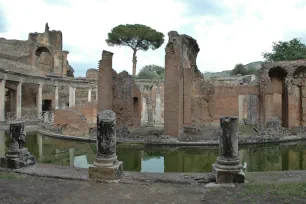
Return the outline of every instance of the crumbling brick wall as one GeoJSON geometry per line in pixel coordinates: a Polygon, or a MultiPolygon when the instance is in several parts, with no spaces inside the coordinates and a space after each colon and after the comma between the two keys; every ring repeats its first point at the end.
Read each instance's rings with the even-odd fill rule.
{"type": "MultiPolygon", "coordinates": [[[[215,83],[214,81],[201,79],[196,79],[198,80],[193,81],[192,104],[192,123],[203,123],[208,122],[219,123],[220,116],[239,116],[239,96],[258,95],[258,85],[243,85],[225,84],[215,83]]],[[[247,117],[247,106],[249,102],[246,96],[244,101],[242,100],[243,104],[241,104],[243,113],[243,116],[247,117]]]]}
{"type": "Polygon", "coordinates": [[[140,125],[141,113],[141,101],[140,92],[133,79],[126,71],[124,71],[118,74],[114,70],[113,81],[113,110],[116,114],[117,118],[117,128],[132,127],[136,127],[140,125]]]}
{"type": "Polygon", "coordinates": [[[166,51],[165,64],[165,80],[164,84],[165,88],[165,94],[164,98],[165,102],[164,107],[164,126],[165,134],[173,136],[179,136],[181,128],[184,123],[191,124],[191,109],[192,101],[191,103],[192,82],[196,68],[196,58],[199,51],[199,48],[196,40],[189,36],[185,35],[180,35],[175,31],[171,31],[168,33],[169,39],[165,51],[166,51]]]}
{"type": "Polygon", "coordinates": [[[85,117],[80,113],[72,109],[62,110],[58,109],[54,111],[54,126],[60,128],[63,135],[80,136],[80,137],[87,136],[88,136],[89,132],[89,126],[87,121],[85,117]]]}
{"type": "Polygon", "coordinates": [[[72,109],[80,113],[86,118],[87,122],[90,126],[95,126],[96,124],[97,111],[97,107],[96,103],[92,102],[88,102],[90,103],[81,104],[73,106],[72,109]]]}
{"type": "Polygon", "coordinates": [[[16,40],[9,40],[2,38],[0,38],[0,58],[2,58],[19,62],[27,64],[29,64],[30,52],[30,42],[26,41],[16,40]]]}
{"type": "Polygon", "coordinates": [[[102,51],[102,59],[99,63],[98,94],[98,111],[109,110],[113,110],[116,114],[116,125],[118,129],[133,127],[137,127],[140,125],[141,117],[141,94],[132,77],[125,71],[118,74],[112,69],[112,59],[113,53],[106,51],[102,51]]]}

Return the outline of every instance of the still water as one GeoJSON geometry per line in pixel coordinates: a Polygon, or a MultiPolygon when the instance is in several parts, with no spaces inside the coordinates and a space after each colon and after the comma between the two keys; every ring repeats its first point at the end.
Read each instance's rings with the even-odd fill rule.
{"type": "MultiPolygon", "coordinates": [[[[136,145],[132,146],[122,145],[117,145],[117,155],[119,160],[124,162],[124,171],[151,172],[211,172],[211,165],[215,162],[218,155],[218,147],[190,147],[148,146],[136,145]]],[[[242,163],[247,162],[247,171],[275,171],[298,170],[306,170],[306,142],[299,141],[295,143],[270,145],[240,146],[240,159],[242,163]]],[[[87,168],[92,164],[95,157],[95,143],[84,142],[65,140],[42,136],[38,134],[28,134],[26,147],[36,158],[38,162],[69,166],[73,166],[83,168],[87,168]]],[[[8,138],[4,131],[0,131],[0,157],[3,157],[8,144],[8,138]]]]}

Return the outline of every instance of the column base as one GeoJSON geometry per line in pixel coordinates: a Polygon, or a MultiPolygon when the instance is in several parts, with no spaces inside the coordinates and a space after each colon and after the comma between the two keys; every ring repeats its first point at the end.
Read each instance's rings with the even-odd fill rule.
{"type": "Polygon", "coordinates": [[[33,165],[37,162],[35,162],[35,157],[28,152],[27,148],[22,148],[24,149],[20,149],[19,152],[12,151],[8,151],[5,158],[0,158],[0,166],[3,168],[17,169],[32,165],[33,165]]]}
{"type": "Polygon", "coordinates": [[[216,179],[216,183],[220,184],[223,183],[244,183],[245,181],[245,176],[241,169],[242,168],[238,168],[234,169],[235,168],[227,169],[223,169],[219,168],[219,166],[215,164],[212,165],[213,172],[215,175],[216,179]]]}
{"type": "Polygon", "coordinates": [[[88,174],[89,172],[89,179],[102,182],[119,182],[119,181],[122,176],[123,172],[123,162],[119,161],[117,161],[114,165],[110,166],[95,166],[89,167],[88,174]]]}

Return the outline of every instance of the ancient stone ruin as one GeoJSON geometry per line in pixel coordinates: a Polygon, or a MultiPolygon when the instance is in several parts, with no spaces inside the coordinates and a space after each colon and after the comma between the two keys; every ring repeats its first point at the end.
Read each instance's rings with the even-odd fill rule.
{"type": "Polygon", "coordinates": [[[97,118],[97,155],[93,167],[89,167],[89,178],[95,180],[101,180],[114,181],[119,180],[121,176],[123,171],[123,163],[117,160],[116,151],[116,115],[113,111],[109,110],[105,110],[98,113],[97,118]]]}
{"type": "Polygon", "coordinates": [[[215,174],[217,183],[227,183],[244,182],[244,175],[240,173],[243,166],[240,164],[238,146],[238,117],[220,117],[220,124],[222,129],[222,133],[220,137],[219,148],[219,155],[216,164],[213,164],[213,171],[215,174]]]}
{"type": "Polygon", "coordinates": [[[24,167],[35,164],[35,160],[34,156],[32,156],[24,146],[26,142],[26,135],[24,122],[16,122],[12,124],[10,124],[9,133],[10,136],[9,147],[6,153],[5,157],[0,159],[0,166],[4,168],[7,168],[16,169],[24,167]]]}
{"type": "Polygon", "coordinates": [[[176,31],[172,31],[168,33],[169,37],[168,43],[166,47],[165,70],[166,70],[165,77],[165,103],[164,107],[165,111],[165,123],[165,134],[175,136],[179,136],[182,125],[191,123],[191,108],[192,80],[194,79],[196,63],[196,59],[199,49],[197,42],[192,37],[185,35],[179,35],[176,31]]]}
{"type": "Polygon", "coordinates": [[[96,127],[96,113],[105,110],[112,110],[117,114],[116,123],[119,137],[123,132],[125,136],[135,129],[143,128],[151,129],[160,128],[161,134],[178,137],[186,135],[190,133],[200,139],[216,139],[218,135],[213,133],[219,128],[219,118],[224,115],[238,116],[239,125],[248,125],[258,131],[265,131],[267,122],[274,118],[278,118],[281,122],[281,127],[289,129],[305,126],[304,117],[305,82],[304,77],[306,64],[305,60],[264,63],[259,72],[259,76],[251,75],[242,77],[234,76],[230,77],[208,78],[200,72],[196,64],[197,55],[200,50],[196,40],[189,36],[171,30],[165,52],[165,80],[135,79],[126,72],[116,73],[113,67],[113,53],[104,50],[97,68],[91,68],[87,70],[86,77],[73,77],[73,69],[69,64],[67,59],[69,52],[63,49],[63,35],[61,31],[50,30],[47,23],[42,33],[30,33],[27,41],[17,40],[0,39],[0,123],[4,124],[14,121],[24,121],[28,124],[48,123],[48,125],[42,125],[41,132],[50,132],[68,136],[89,137],[96,127]]]}

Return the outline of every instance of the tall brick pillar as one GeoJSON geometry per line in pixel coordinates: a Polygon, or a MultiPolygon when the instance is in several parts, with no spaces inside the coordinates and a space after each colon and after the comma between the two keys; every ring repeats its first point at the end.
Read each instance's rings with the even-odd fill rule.
{"type": "Polygon", "coordinates": [[[164,99],[164,130],[166,134],[173,136],[179,136],[180,129],[182,124],[183,101],[181,100],[183,93],[183,72],[181,59],[182,51],[182,41],[180,35],[176,32],[169,32],[168,34],[169,38],[168,43],[165,50],[166,51],[165,62],[165,77],[164,84],[165,82],[164,99]]]}
{"type": "Polygon", "coordinates": [[[169,38],[168,43],[166,47],[165,66],[165,73],[164,106],[164,126],[165,134],[173,136],[179,136],[182,125],[191,123],[191,104],[192,82],[195,70],[196,64],[196,58],[199,51],[199,48],[196,40],[189,36],[185,35],[180,35],[175,31],[170,31],[168,34],[169,38]]]}
{"type": "Polygon", "coordinates": [[[100,112],[106,110],[112,110],[113,100],[113,89],[112,91],[113,78],[112,61],[113,53],[103,50],[102,53],[102,60],[99,61],[99,67],[98,88],[98,112],[100,112]]]}

